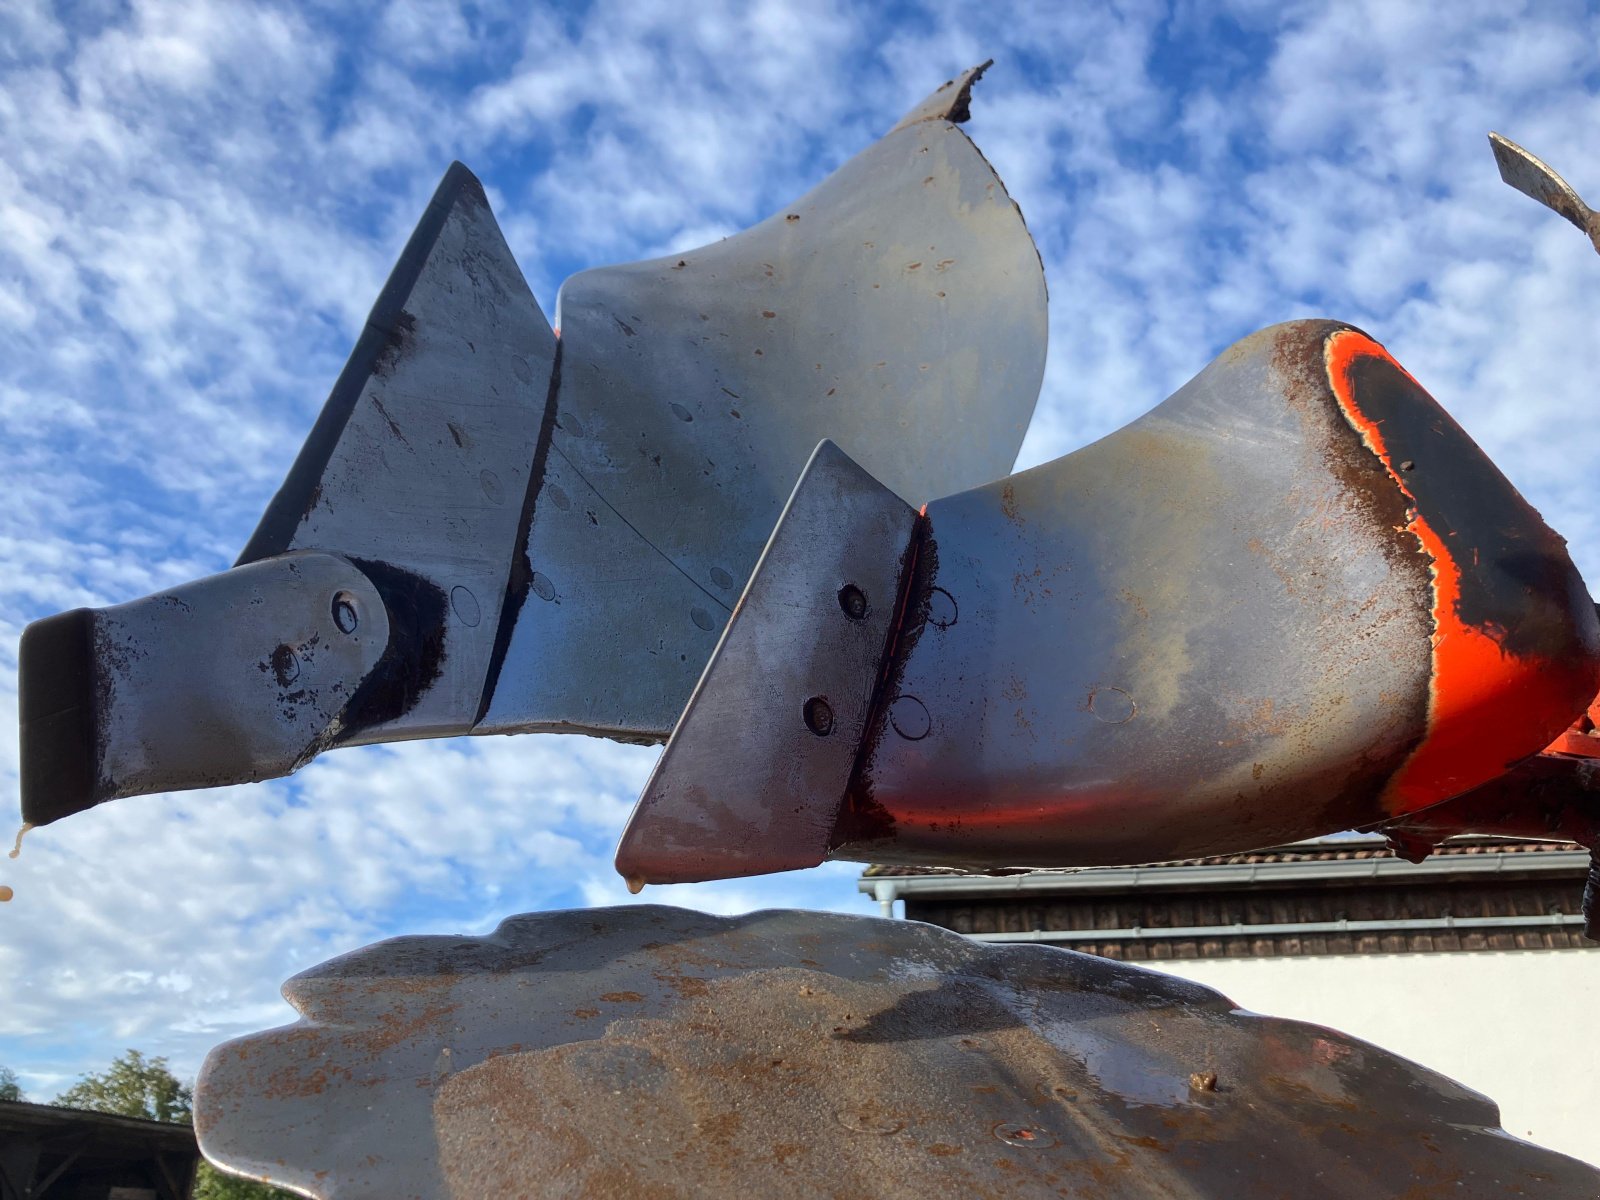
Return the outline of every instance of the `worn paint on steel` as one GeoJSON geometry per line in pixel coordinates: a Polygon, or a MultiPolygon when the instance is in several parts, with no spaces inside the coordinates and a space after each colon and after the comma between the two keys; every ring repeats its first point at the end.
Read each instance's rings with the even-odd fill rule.
{"type": "Polygon", "coordinates": [[[1341,330],[1328,338],[1325,350],[1333,395],[1406,501],[1406,526],[1431,564],[1433,638],[1427,733],[1384,790],[1383,802],[1392,813],[1416,811],[1462,793],[1502,774],[1568,724],[1599,685],[1600,640],[1592,621],[1575,620],[1591,603],[1560,539],[1449,416],[1378,344],[1356,330],[1341,330]]]}
{"type": "Polygon", "coordinates": [[[1505,1134],[1492,1101],[1416,1064],[1325,1028],[1241,1012],[1212,989],[1136,967],[1046,946],[984,946],[931,925],[785,910],[727,919],[658,906],[515,916],[487,937],[409,937],[378,944],[301,974],[284,987],[300,1021],[228,1043],[210,1054],[196,1089],[196,1127],[208,1158],[327,1200],[516,1196],[873,1196],[894,1198],[1066,1195],[1104,1200],[1158,1196],[1301,1197],[1562,1197],[1600,1194],[1600,1171],[1505,1134]]]}
{"type": "MultiPolygon", "coordinates": [[[[657,793],[698,794],[705,809],[807,804],[838,814],[829,855],[854,860],[997,868],[1131,862],[1235,851],[1366,825],[1471,788],[1544,746],[1584,708],[1600,681],[1600,633],[1592,604],[1560,541],[1443,411],[1365,335],[1333,322],[1294,322],[1247,337],[1145,418],[1061,460],[926,506],[902,630],[887,661],[860,679],[879,693],[851,786],[840,796],[727,788],[745,767],[736,744],[715,768],[666,756],[629,835],[645,843],[657,793]],[[1440,765],[1437,748],[1463,748],[1468,750],[1440,765]]],[[[713,659],[695,703],[731,704],[756,695],[750,680],[713,659]]],[[[797,699],[768,680],[761,702],[748,705],[751,726],[778,722],[797,699]]],[[[782,622],[798,645],[829,619],[818,606],[809,629],[789,611],[782,622]]],[[[745,849],[719,873],[736,874],[757,856],[745,849]]],[[[805,688],[799,671],[782,688],[805,688]]]]}

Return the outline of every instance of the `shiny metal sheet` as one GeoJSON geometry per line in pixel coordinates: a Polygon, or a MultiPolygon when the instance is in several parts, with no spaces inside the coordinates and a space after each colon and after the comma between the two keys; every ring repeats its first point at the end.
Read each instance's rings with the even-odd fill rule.
{"type": "MultiPolygon", "coordinates": [[[[630,835],[647,842],[645,822],[671,823],[685,796],[735,829],[746,812],[806,805],[837,816],[829,856],[861,861],[999,868],[1124,863],[1240,851],[1378,822],[1477,788],[1546,745],[1584,709],[1600,683],[1600,624],[1564,545],[1445,413],[1374,341],[1335,322],[1295,322],[1247,337],[1155,410],[1105,439],[1050,464],[929,504],[902,585],[908,593],[849,788],[821,797],[771,776],[761,791],[730,784],[760,778],[746,757],[779,756],[771,720],[801,701],[802,678],[788,695],[745,708],[746,734],[717,761],[667,750],[630,835]]],[[[709,833],[698,847],[675,846],[700,879],[742,873],[762,852],[709,833]]],[[[755,687],[715,658],[681,728],[687,729],[699,704],[734,713],[755,687]]],[[[770,622],[801,642],[807,616],[757,601],[758,574],[741,612],[747,626],[770,622]]],[[[808,616],[818,639],[832,617],[819,603],[808,616]]],[[[805,738],[786,730],[791,755],[805,738]]]]}
{"type": "Polygon", "coordinates": [[[1581,198],[1573,187],[1540,158],[1500,134],[1491,132],[1488,136],[1502,180],[1515,189],[1543,204],[1586,233],[1600,253],[1600,214],[1595,213],[1581,198]]]}
{"type": "Polygon", "coordinates": [[[657,882],[694,881],[713,875],[748,875],[818,865],[827,854],[837,806],[828,804],[848,787],[869,721],[880,665],[900,616],[902,561],[911,546],[918,513],[826,441],[816,451],[760,560],[755,577],[717,647],[716,666],[698,686],[621,839],[615,865],[630,880],[657,882]],[[793,803],[727,805],[727,795],[793,798],[793,803]]]}
{"type": "Polygon", "coordinates": [[[358,743],[466,733],[476,720],[495,650],[510,561],[552,383],[557,341],[508,248],[476,177],[456,163],[446,176],[371,315],[359,344],[280,493],[241,558],[242,563],[293,549],[325,549],[398,568],[448,600],[421,634],[412,693],[404,704],[350,733],[358,743]]]}
{"type": "MultiPolygon", "coordinates": [[[[1042,380],[1046,339],[1045,285],[1038,255],[1017,208],[986,160],[946,115],[964,116],[971,72],[921,104],[896,130],[846,163],[814,190],[750,230],[706,247],[650,261],[582,272],[564,283],[557,312],[563,350],[552,449],[613,514],[703,593],[691,601],[721,630],[810,454],[828,438],[904,499],[915,504],[1004,475],[1021,444],[1042,380]]],[[[626,702],[599,712],[593,672],[549,672],[548,616],[529,594],[479,733],[574,729],[574,713],[588,713],[592,731],[660,741],[671,730],[711,648],[692,626],[675,587],[671,597],[595,589],[581,614],[562,614],[563,625],[603,641],[627,628],[632,666],[626,702]]],[[[541,493],[534,501],[526,560],[554,582],[563,571],[592,572],[600,556],[572,541],[573,519],[541,493]]]]}
{"type": "MultiPolygon", "coordinates": [[[[312,747],[469,733],[579,732],[638,742],[662,741],[676,720],[802,468],[820,440],[836,437],[905,497],[924,498],[994,478],[1010,468],[1037,398],[1045,352],[1045,288],[1038,254],[1001,182],[960,130],[980,67],[951,82],[808,195],[748,232],[678,257],[584,272],[562,289],[559,343],[522,278],[476,179],[457,163],[446,175],[380,297],[306,444],[240,560],[243,565],[310,548],[347,556],[379,591],[390,618],[391,643],[353,704],[306,744],[312,747]]],[[[138,766],[94,757],[109,743],[72,715],[94,710],[85,688],[98,665],[77,641],[35,634],[28,645],[26,757],[41,769],[24,773],[23,816],[39,824],[96,803],[90,776],[181,787],[282,775],[301,763],[300,747],[231,775],[182,739],[162,743],[172,761],[138,766]]],[[[271,636],[279,615],[261,612],[249,639],[271,636]]]]}
{"type": "Polygon", "coordinates": [[[1600,1194],[1600,1170],[1506,1135],[1491,1100],[1380,1048],[1322,1027],[1241,1012],[1216,991],[1162,974],[1046,946],[984,946],[930,925],[865,917],[779,911],[724,918],[655,906],[514,916],[487,937],[406,937],[378,944],[299,975],[284,990],[302,1017],[293,1025],[231,1041],[209,1055],[196,1091],[196,1123],[205,1154],[230,1168],[331,1200],[490,1197],[923,1197],[1246,1198],[1567,1198],[1600,1194]]]}

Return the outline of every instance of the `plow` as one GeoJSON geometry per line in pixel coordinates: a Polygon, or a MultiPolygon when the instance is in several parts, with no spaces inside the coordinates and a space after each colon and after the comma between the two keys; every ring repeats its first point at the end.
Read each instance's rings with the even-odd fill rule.
{"type": "MultiPolygon", "coordinates": [[[[1138,863],[1247,851],[1355,830],[1379,833],[1414,861],[1458,834],[1563,840],[1600,850],[1600,615],[1564,543],[1442,405],[1370,333],[1334,320],[1295,320],[1244,337],[1132,424],[1050,463],[1011,473],[1044,379],[1047,291],[1042,264],[1016,203],[965,131],[978,67],[948,82],[806,195],[746,231],[702,249],[573,275],[548,318],[525,282],[475,176],[452,165],[406,246],[305,444],[233,569],[141,599],[42,618],[26,629],[19,654],[23,821],[38,827],[128,796],[272,780],[345,746],[462,735],[575,733],[666,747],[619,839],[615,866],[632,888],[802,870],[833,860],[996,873],[1138,863]]],[[[397,938],[309,970],[285,985],[301,1021],[214,1050],[195,1096],[204,1151],[222,1166],[317,1197],[812,1195],[1278,1196],[1600,1195],[1600,1170],[1505,1136],[1493,1103],[1413,1063],[1326,1029],[1242,1013],[1213,990],[1053,947],[983,947],[915,923],[781,911],[727,919],[650,905],[512,917],[486,938],[397,938]]],[[[1600,241],[1600,219],[1547,164],[1491,134],[1501,177],[1600,241]]],[[[1600,939],[1600,857],[1583,898],[1588,933],[1600,939]]]]}

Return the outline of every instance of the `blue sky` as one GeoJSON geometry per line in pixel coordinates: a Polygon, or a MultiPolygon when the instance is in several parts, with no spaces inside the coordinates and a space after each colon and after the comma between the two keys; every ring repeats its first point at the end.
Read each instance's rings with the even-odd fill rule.
{"type": "MultiPolygon", "coordinates": [[[[1117,427],[1167,396],[1234,339],[1267,324],[1308,314],[1352,320],[1387,343],[1567,538],[1589,579],[1600,579],[1600,423],[1593,420],[1600,268],[1579,233],[1498,182],[1484,136],[1492,127],[1529,146],[1600,202],[1600,19],[1582,3],[1356,3],[898,4],[680,2],[283,4],[238,0],[60,4],[10,0],[0,18],[0,726],[15,728],[16,642],[27,621],[73,606],[119,602],[230,566],[296,452],[395,257],[449,160],[459,157],[481,176],[527,278],[547,311],[572,271],[697,246],[750,224],[798,196],[955,71],[993,56],[967,128],[1021,204],[1043,255],[1051,291],[1051,353],[1038,413],[1018,465],[1049,460],[1117,427]]],[[[657,751],[582,739],[522,736],[338,751],[287,782],[121,801],[35,833],[0,873],[17,898],[0,910],[0,1058],[41,1098],[133,1045],[189,1070],[222,1037],[290,1019],[276,986],[293,971],[390,933],[487,929],[512,912],[625,900],[608,856],[657,751]]],[[[848,866],[647,896],[726,912],[777,904],[870,911],[848,866]]],[[[0,736],[0,792],[16,806],[16,744],[0,736]]]]}

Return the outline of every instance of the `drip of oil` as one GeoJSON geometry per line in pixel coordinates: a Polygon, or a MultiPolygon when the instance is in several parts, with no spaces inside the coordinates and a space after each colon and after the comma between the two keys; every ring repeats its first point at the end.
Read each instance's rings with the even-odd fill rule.
{"type": "Polygon", "coordinates": [[[625,877],[626,885],[631,895],[638,895],[642,890],[646,882],[643,878],[629,877],[625,877]]]}
{"type": "MultiPolygon", "coordinates": [[[[19,857],[23,838],[35,826],[30,822],[26,822],[20,828],[16,836],[13,847],[10,851],[8,857],[13,860],[19,857]]],[[[14,897],[14,891],[10,886],[0,885],[0,903],[10,902],[14,897]]]]}

